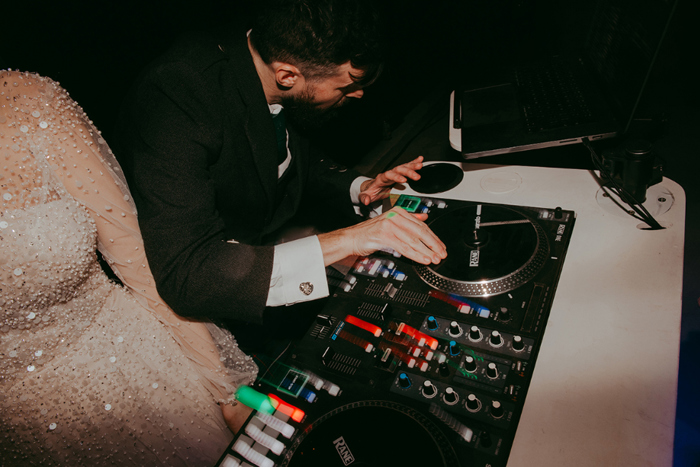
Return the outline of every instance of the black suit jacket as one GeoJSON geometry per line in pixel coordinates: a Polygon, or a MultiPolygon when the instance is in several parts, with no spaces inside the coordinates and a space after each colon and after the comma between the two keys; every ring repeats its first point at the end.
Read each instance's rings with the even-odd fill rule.
{"type": "Polygon", "coordinates": [[[117,127],[117,154],[123,166],[136,203],[148,260],[161,296],[177,313],[187,316],[233,319],[261,323],[272,271],[273,247],[264,245],[263,238],[279,228],[297,212],[304,194],[351,212],[349,187],[358,174],[335,165],[315,152],[309,142],[290,129],[290,150],[294,158],[288,171],[289,179],[281,193],[277,173],[277,147],[274,127],[261,84],[248,49],[245,35],[229,40],[203,33],[190,36],[176,45],[148,68],[139,79],[127,99],[117,127]]]}

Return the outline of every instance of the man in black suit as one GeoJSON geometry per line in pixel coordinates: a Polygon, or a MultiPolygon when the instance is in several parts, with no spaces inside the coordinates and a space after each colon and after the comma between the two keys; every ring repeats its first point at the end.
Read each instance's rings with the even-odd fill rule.
{"type": "Polygon", "coordinates": [[[118,152],[135,199],[149,263],[162,298],[180,315],[262,324],[266,307],[304,302],[329,295],[324,267],[349,256],[369,254],[380,249],[390,249],[423,264],[437,263],[446,256],[445,246],[424,223],[426,216],[410,214],[398,208],[350,227],[278,245],[268,243],[275,233],[298,211],[303,195],[354,215],[352,201],[368,205],[384,196],[394,183],[419,178],[420,158],[369,180],[336,165],[316,151],[298,131],[320,121],[352,98],[362,98],[363,88],[377,76],[381,67],[375,17],[359,1],[335,0],[272,1],[246,37],[209,34],[195,35],[176,45],[145,71],[130,96],[118,130],[118,152]]]}

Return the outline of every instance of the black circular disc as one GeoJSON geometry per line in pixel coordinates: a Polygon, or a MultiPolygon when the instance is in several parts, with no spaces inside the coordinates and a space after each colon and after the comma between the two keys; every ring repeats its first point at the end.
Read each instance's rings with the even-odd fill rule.
{"type": "Polygon", "coordinates": [[[441,163],[426,165],[418,172],[422,178],[416,181],[412,180],[407,181],[409,185],[415,192],[429,194],[447,191],[458,185],[462,180],[464,176],[463,170],[458,166],[451,164],[441,163]]]}
{"type": "Polygon", "coordinates": [[[328,413],[314,422],[295,441],[289,448],[281,466],[298,467],[342,467],[349,465],[360,467],[382,467],[398,465],[423,465],[451,467],[458,467],[460,462],[449,441],[438,427],[424,415],[409,407],[389,401],[361,401],[340,407],[328,413]]]}
{"type": "Polygon", "coordinates": [[[538,223],[517,210],[503,206],[473,204],[437,218],[428,225],[447,246],[448,257],[437,265],[415,267],[421,278],[436,289],[465,296],[486,296],[510,291],[529,281],[543,266],[549,253],[549,248],[546,235],[538,223]]]}

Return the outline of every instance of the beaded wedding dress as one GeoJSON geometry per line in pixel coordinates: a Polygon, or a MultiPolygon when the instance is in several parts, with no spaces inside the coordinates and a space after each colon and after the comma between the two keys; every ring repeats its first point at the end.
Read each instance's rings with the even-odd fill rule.
{"type": "Polygon", "coordinates": [[[237,386],[252,383],[258,370],[250,358],[241,352],[230,334],[209,323],[188,320],[175,315],[157,295],[143,251],[134,207],[117,163],[103,139],[79,107],[57,83],[33,74],[0,70],[0,466],[32,465],[213,466],[232,438],[217,402],[233,402],[237,386]],[[97,247],[125,286],[109,281],[97,260],[97,247]]]}

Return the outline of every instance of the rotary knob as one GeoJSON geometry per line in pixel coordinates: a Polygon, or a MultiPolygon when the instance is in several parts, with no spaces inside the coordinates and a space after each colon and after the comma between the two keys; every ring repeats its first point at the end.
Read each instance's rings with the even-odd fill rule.
{"type": "Polygon", "coordinates": [[[473,356],[466,356],[465,359],[464,366],[465,370],[471,373],[472,373],[477,370],[477,365],[476,361],[473,356]]]}
{"type": "Polygon", "coordinates": [[[451,321],[448,331],[448,334],[453,337],[458,337],[462,335],[463,331],[459,324],[455,321],[451,321]]]}
{"type": "Polygon", "coordinates": [[[453,405],[457,403],[459,399],[459,397],[457,393],[450,387],[449,387],[445,390],[445,394],[443,395],[443,399],[445,403],[449,405],[453,405]]]}
{"type": "Polygon", "coordinates": [[[443,362],[439,364],[439,366],[438,370],[440,375],[444,377],[448,377],[450,374],[449,365],[445,362],[443,362]]]}
{"type": "Polygon", "coordinates": [[[499,312],[498,317],[500,320],[505,322],[510,321],[512,317],[510,312],[508,308],[504,307],[501,307],[499,312]]]}
{"type": "Polygon", "coordinates": [[[456,341],[452,340],[454,341],[450,341],[449,346],[449,351],[450,355],[455,356],[460,355],[461,351],[456,341]]]}
{"type": "Polygon", "coordinates": [[[429,330],[437,330],[439,326],[438,322],[434,316],[429,316],[427,320],[427,326],[429,330]]]}
{"type": "Polygon", "coordinates": [[[470,328],[469,335],[469,339],[473,341],[478,341],[482,339],[482,335],[481,332],[477,326],[473,326],[470,328]]]}
{"type": "Polygon", "coordinates": [[[480,401],[475,394],[472,393],[467,396],[466,404],[465,404],[467,409],[471,412],[475,412],[479,411],[481,407],[481,403],[480,401]]]}
{"type": "Polygon", "coordinates": [[[490,412],[493,417],[498,419],[499,418],[503,417],[504,413],[504,410],[499,401],[493,400],[490,407],[490,412]]]}
{"type": "Polygon", "coordinates": [[[492,446],[493,442],[491,435],[487,432],[483,431],[479,437],[480,443],[482,447],[488,448],[492,446]]]}
{"type": "Polygon", "coordinates": [[[407,389],[411,387],[411,381],[406,374],[407,373],[401,373],[399,376],[399,386],[404,389],[407,389]]]}
{"type": "Polygon", "coordinates": [[[434,384],[430,381],[429,380],[425,380],[422,387],[422,393],[424,397],[428,398],[432,398],[436,396],[437,394],[437,389],[434,384]]]}
{"type": "Polygon", "coordinates": [[[522,351],[524,348],[524,344],[521,336],[514,336],[513,338],[512,345],[514,350],[518,351],[522,351]]]}
{"type": "Polygon", "coordinates": [[[488,377],[492,379],[494,379],[498,378],[499,374],[497,366],[495,363],[491,362],[490,364],[489,362],[486,372],[488,377]]]}
{"type": "Polygon", "coordinates": [[[497,330],[493,330],[491,334],[489,341],[490,344],[495,347],[499,347],[503,345],[503,340],[500,334],[497,330]]]}

